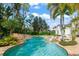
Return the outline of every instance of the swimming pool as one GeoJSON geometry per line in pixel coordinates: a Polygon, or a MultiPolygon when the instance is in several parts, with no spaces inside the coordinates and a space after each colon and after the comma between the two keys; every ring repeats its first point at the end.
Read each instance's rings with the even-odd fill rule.
{"type": "Polygon", "coordinates": [[[29,39],[24,42],[23,44],[15,46],[11,48],[6,51],[5,51],[3,55],[6,56],[67,56],[68,55],[67,51],[63,48],[59,46],[55,43],[49,43],[42,37],[33,37],[29,39]]]}

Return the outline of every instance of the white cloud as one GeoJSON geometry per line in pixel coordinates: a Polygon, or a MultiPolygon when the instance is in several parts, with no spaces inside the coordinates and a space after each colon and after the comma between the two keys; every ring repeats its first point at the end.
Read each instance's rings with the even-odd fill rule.
{"type": "Polygon", "coordinates": [[[46,19],[50,19],[50,15],[45,13],[43,14],[40,15],[40,16],[46,19]]]}
{"type": "Polygon", "coordinates": [[[35,9],[40,9],[39,3],[30,3],[31,4],[29,5],[35,9]]]}
{"type": "Polygon", "coordinates": [[[39,3],[30,3],[29,2],[30,6],[39,5],[39,3]]]}
{"type": "Polygon", "coordinates": [[[41,14],[36,13],[32,13],[32,15],[37,16],[39,16],[45,19],[50,19],[50,15],[45,13],[41,14]]]}
{"type": "Polygon", "coordinates": [[[34,6],[34,9],[40,9],[40,6],[34,6]]]}
{"type": "Polygon", "coordinates": [[[38,13],[32,13],[32,15],[36,16],[40,16],[39,15],[38,13]]]}

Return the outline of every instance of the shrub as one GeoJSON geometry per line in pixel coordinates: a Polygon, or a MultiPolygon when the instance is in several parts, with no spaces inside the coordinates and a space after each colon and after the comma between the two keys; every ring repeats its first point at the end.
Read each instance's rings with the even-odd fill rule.
{"type": "Polygon", "coordinates": [[[75,41],[67,41],[69,42],[65,41],[61,40],[63,41],[61,41],[58,43],[64,46],[72,46],[77,44],[77,42],[75,41]]]}
{"type": "Polygon", "coordinates": [[[3,36],[3,32],[0,32],[0,39],[2,39],[4,35],[3,36]]]}
{"type": "Polygon", "coordinates": [[[55,32],[51,31],[50,32],[46,31],[44,32],[39,32],[39,35],[55,35],[55,32]]]}
{"type": "Polygon", "coordinates": [[[0,46],[5,46],[9,45],[8,42],[7,42],[2,39],[1,41],[0,39],[0,46]]]}
{"type": "Polygon", "coordinates": [[[46,32],[48,31],[42,32],[35,32],[29,31],[31,32],[27,32],[26,34],[37,35],[55,35],[55,32],[46,32]]]}
{"type": "Polygon", "coordinates": [[[11,45],[15,45],[17,43],[17,39],[16,39],[11,36],[8,36],[4,37],[4,38],[0,40],[0,46],[4,46],[11,45]]]}
{"type": "Polygon", "coordinates": [[[48,32],[39,32],[39,35],[50,35],[50,33],[48,32]]]}

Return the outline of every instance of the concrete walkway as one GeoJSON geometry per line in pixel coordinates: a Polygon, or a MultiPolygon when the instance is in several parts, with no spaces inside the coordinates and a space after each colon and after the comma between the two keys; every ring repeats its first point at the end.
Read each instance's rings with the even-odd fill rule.
{"type": "Polygon", "coordinates": [[[58,45],[66,49],[69,55],[72,56],[79,56],[79,37],[77,37],[76,40],[78,44],[73,46],[63,46],[57,43],[58,45]]]}
{"type": "Polygon", "coordinates": [[[14,46],[6,46],[4,47],[0,47],[0,55],[1,57],[3,53],[8,49],[14,46]]]}

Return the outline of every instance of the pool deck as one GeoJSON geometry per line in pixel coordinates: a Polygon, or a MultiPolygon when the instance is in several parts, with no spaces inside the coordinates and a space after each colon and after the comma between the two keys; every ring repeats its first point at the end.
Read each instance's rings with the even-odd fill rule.
{"type": "Polygon", "coordinates": [[[71,56],[79,56],[79,37],[77,37],[76,40],[78,44],[73,46],[63,46],[57,43],[57,44],[67,50],[67,51],[70,57],[71,56]]]}
{"type": "Polygon", "coordinates": [[[6,46],[4,47],[0,47],[0,56],[2,56],[5,51],[10,48],[14,46],[6,46]]]}
{"type": "MultiPolygon", "coordinates": [[[[68,51],[69,56],[79,56],[79,37],[76,37],[77,45],[71,46],[63,46],[61,45],[57,42],[56,42],[57,44],[65,49],[66,49],[67,53],[68,51]]],[[[49,41],[50,37],[52,40],[53,36],[46,36],[48,37],[44,37],[47,38],[49,41]]],[[[56,37],[56,41],[61,41],[60,40],[60,37],[56,37]]]]}
{"type": "MultiPolygon", "coordinates": [[[[57,44],[67,50],[67,51],[70,57],[71,56],[79,56],[79,38],[78,36],[76,40],[78,44],[73,46],[63,46],[59,44],[58,43],[58,42],[56,42],[57,44]]],[[[9,48],[14,47],[12,46],[7,46],[3,47],[0,47],[0,56],[2,56],[5,51],[9,48]]],[[[45,36],[41,36],[50,41],[53,37],[54,36],[50,36],[46,35],[45,36]],[[51,39],[50,40],[50,38],[51,38],[51,39]]],[[[59,39],[57,40],[59,41],[59,39]]]]}

